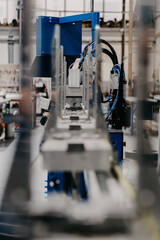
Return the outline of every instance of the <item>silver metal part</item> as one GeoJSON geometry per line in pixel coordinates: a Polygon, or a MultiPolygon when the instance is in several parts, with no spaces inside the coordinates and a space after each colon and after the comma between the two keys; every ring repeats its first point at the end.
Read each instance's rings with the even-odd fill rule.
{"type": "Polygon", "coordinates": [[[86,112],[87,113],[80,111],[76,111],[76,113],[70,113],[70,115],[65,115],[65,119],[63,116],[63,119],[61,118],[56,119],[58,120],[57,125],[57,129],[65,129],[69,130],[70,128],[70,126],[79,126],[79,128],[83,130],[84,129],[90,129],[95,130],[96,126],[96,119],[92,117],[89,118],[91,119],[87,119],[88,113],[86,112]],[[75,121],[76,120],[72,121],[70,117],[79,117],[79,120],[75,121]]]}
{"type": "MultiPolygon", "coordinates": [[[[108,139],[102,133],[102,128],[100,131],[100,117],[97,110],[97,103],[98,85],[101,80],[101,49],[99,40],[100,30],[97,26],[96,31],[96,57],[94,57],[96,61],[96,78],[93,72],[93,59],[91,49],[83,62],[83,71],[81,75],[82,79],[81,85],[78,87],[72,87],[77,84],[71,84],[70,79],[69,80],[69,84],[67,84],[66,69],[66,64],[62,55],[63,49],[60,52],[59,39],[59,30],[57,27],[55,40],[57,48],[56,63],[57,68],[56,71],[56,89],[57,93],[56,100],[56,127],[48,140],[47,139],[42,148],[42,153],[44,157],[44,167],[50,171],[71,171],[75,170],[79,171],[86,170],[104,170],[108,172],[110,169],[110,164],[109,157],[113,155],[112,147],[108,139]],[[90,99],[94,99],[91,108],[89,103],[90,99]],[[61,70],[60,72],[59,66],[61,66],[61,70]]],[[[75,70],[74,68],[69,71],[75,70]]],[[[78,71],[80,75],[79,68],[78,71]]]]}
{"type": "Polygon", "coordinates": [[[94,95],[94,115],[97,121],[97,125],[98,123],[98,85],[101,80],[101,53],[100,36],[100,27],[98,26],[96,26],[95,36],[96,52],[95,50],[96,64],[96,73],[95,78],[94,95]]]}
{"type": "Polygon", "coordinates": [[[110,86],[110,89],[118,89],[119,87],[119,75],[116,73],[112,74],[110,74],[110,84],[109,82],[110,86]]]}
{"type": "MultiPolygon", "coordinates": [[[[60,29],[59,25],[56,25],[55,28],[53,40],[52,47],[52,79],[53,77],[52,86],[52,91],[56,92],[55,93],[55,100],[52,94],[52,100],[54,100],[56,104],[55,105],[55,112],[56,116],[59,116],[60,112],[60,101],[59,94],[61,89],[60,86],[61,81],[60,76],[61,76],[60,67],[60,55],[60,29]]],[[[57,120],[55,116],[54,123],[56,129],[56,126],[57,120]]]]}
{"type": "Polygon", "coordinates": [[[83,97],[83,90],[82,86],[78,87],[72,87],[71,89],[71,87],[67,85],[66,88],[66,97],[83,97]]]}
{"type": "Polygon", "coordinates": [[[63,50],[63,46],[62,47],[61,45],[60,50],[61,48],[60,55],[61,60],[60,58],[61,63],[60,67],[61,65],[61,83],[60,90],[61,88],[60,95],[60,107],[61,105],[60,113],[61,117],[62,115],[62,111],[64,104],[64,63],[63,50]]]}
{"type": "Polygon", "coordinates": [[[74,87],[73,88],[81,86],[80,85],[80,80],[81,78],[80,69],[69,69],[69,81],[68,79],[69,86],[70,88],[74,87]]]}
{"type": "Polygon", "coordinates": [[[66,57],[64,57],[64,101],[63,110],[65,108],[66,102],[66,92],[67,78],[67,66],[66,57]]]}
{"type": "Polygon", "coordinates": [[[103,135],[99,134],[95,134],[91,131],[87,132],[81,131],[77,131],[73,133],[66,131],[61,132],[54,133],[54,138],[47,140],[44,144],[42,148],[43,155],[45,160],[44,163],[44,167],[50,171],[71,171],[94,170],[101,170],[110,171],[110,166],[109,157],[113,154],[111,145],[107,139],[103,135]]]}
{"type": "Polygon", "coordinates": [[[39,99],[39,104],[41,109],[48,110],[49,110],[49,108],[51,100],[47,98],[41,97],[39,99]]]}

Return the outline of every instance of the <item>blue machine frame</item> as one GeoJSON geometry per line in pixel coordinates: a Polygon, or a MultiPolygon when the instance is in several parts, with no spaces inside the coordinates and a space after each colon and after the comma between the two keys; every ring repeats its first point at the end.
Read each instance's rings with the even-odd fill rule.
{"type": "Polygon", "coordinates": [[[100,24],[99,23],[99,15],[99,12],[89,13],[77,15],[63,17],[57,18],[59,17],[51,17],[41,16],[37,18],[36,33],[37,38],[36,39],[37,52],[37,56],[39,56],[51,54],[51,47],[54,30],[55,25],[58,24],[60,25],[60,31],[61,45],[63,45],[64,49],[64,55],[67,56],[79,56],[81,53],[82,49],[82,22],[87,21],[91,21],[92,36],[92,40],[95,40],[95,26],[100,24]]]}
{"type": "Polygon", "coordinates": [[[109,131],[109,134],[112,145],[115,150],[115,152],[116,150],[118,154],[117,163],[119,167],[122,167],[123,155],[123,131],[119,131],[113,130],[115,131],[109,131]]]}

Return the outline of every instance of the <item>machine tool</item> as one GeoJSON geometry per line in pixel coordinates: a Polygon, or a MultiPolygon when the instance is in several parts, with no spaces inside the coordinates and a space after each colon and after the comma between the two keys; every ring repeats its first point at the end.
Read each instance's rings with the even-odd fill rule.
{"type": "MultiPolygon", "coordinates": [[[[49,205],[52,201],[52,210],[63,215],[78,225],[83,228],[87,221],[88,229],[97,225],[102,227],[104,222],[114,220],[114,227],[118,227],[117,223],[121,225],[121,218],[130,219],[133,215],[132,201],[125,193],[125,198],[121,198],[116,202],[112,201],[112,190],[117,192],[120,196],[123,191],[123,187],[117,184],[112,174],[113,167],[115,163],[114,161],[117,157],[113,150],[107,131],[104,116],[100,108],[101,104],[99,100],[101,76],[100,70],[101,58],[100,29],[96,27],[95,51],[89,51],[82,63],[80,59],[76,60],[78,62],[77,66],[82,66],[79,68],[74,68],[75,63],[68,70],[68,77],[66,67],[67,65],[63,56],[63,48],[60,44],[60,28],[57,24],[55,28],[53,43],[54,54],[53,59],[55,66],[54,78],[55,82],[55,106],[49,118],[46,128],[46,138],[41,148],[41,152],[43,156],[43,167],[49,171],[47,183],[47,192],[49,195],[49,205]],[[55,201],[62,201],[62,207],[57,211],[54,205],[55,201]],[[123,204],[130,204],[129,212],[123,211],[123,204]],[[94,204],[98,205],[99,199],[103,199],[98,209],[94,211],[94,204]],[[61,212],[65,207],[67,201],[68,210],[61,212]],[[108,186],[113,184],[113,188],[108,186]],[[105,212],[101,216],[100,212],[105,212]],[[75,208],[71,206],[75,204],[75,208]],[[66,196],[69,197],[68,201],[66,196]],[[106,200],[108,203],[106,206],[106,200]]],[[[37,207],[33,205],[31,209],[33,216],[37,211],[37,207]]],[[[134,198],[134,194],[131,189],[131,196],[134,198]]],[[[111,223],[107,223],[109,227],[111,223]]]]}
{"type": "Polygon", "coordinates": [[[108,55],[113,64],[110,75],[110,87],[107,98],[102,94],[100,81],[96,88],[96,46],[94,33],[96,24],[99,24],[99,13],[90,13],[88,14],[78,15],[64,18],[42,17],[38,17],[37,22],[37,55],[32,68],[33,75],[43,77],[52,77],[52,91],[58,90],[59,94],[56,100],[56,105],[55,110],[57,118],[56,120],[57,124],[56,128],[61,129],[94,129],[98,121],[96,119],[96,111],[101,112],[101,116],[104,115],[112,143],[114,147],[118,152],[118,164],[121,165],[123,157],[123,137],[122,126],[129,126],[125,116],[129,115],[128,107],[125,102],[125,91],[124,87],[126,82],[123,66],[119,65],[117,55],[114,49],[107,41],[100,39],[101,53],[108,55]],[[92,32],[92,41],[81,51],[82,39],[82,21],[91,20],[92,32]],[[52,37],[56,24],[60,26],[59,46],[51,44],[52,42],[52,37]],[[61,76],[56,79],[56,74],[61,76]],[[59,59],[55,59],[58,53],[59,59]],[[51,70],[47,71],[47,70],[49,65],[51,70]],[[59,52],[57,52],[57,47],[59,47],[59,52]],[[51,52],[53,56],[51,59],[51,52]],[[46,60],[48,63],[46,66],[46,60]]]}
{"type": "MultiPolygon", "coordinates": [[[[52,173],[49,183],[50,190],[55,193],[49,195],[45,202],[37,202],[31,201],[30,195],[29,178],[30,156],[32,152],[30,147],[31,131],[29,113],[26,111],[22,112],[23,119],[12,168],[7,182],[3,199],[1,206],[0,219],[0,236],[4,239],[92,239],[112,238],[135,239],[160,239],[158,223],[151,212],[152,208],[158,219],[159,221],[159,189],[158,180],[151,169],[145,164],[144,156],[143,152],[139,152],[141,177],[139,183],[141,192],[140,193],[139,206],[136,205],[136,194],[118,170],[117,165],[115,161],[116,157],[107,134],[107,128],[101,106],[102,94],[100,90],[101,76],[101,54],[100,31],[99,27],[94,28],[95,34],[95,42],[93,47],[86,56],[80,67],[82,74],[77,71],[69,73],[69,67],[74,62],[77,57],[72,58],[64,56],[64,47],[61,43],[61,37],[60,23],[62,23],[62,28],[64,31],[68,16],[61,19],[54,19],[58,24],[54,30],[54,37],[52,46],[53,50],[52,59],[53,57],[52,74],[53,82],[52,89],[53,91],[50,114],[46,128],[46,138],[41,148],[44,159],[44,166],[52,173]],[[70,99],[74,99],[74,92],[72,88],[75,88],[76,96],[76,101],[74,102],[70,99]],[[57,178],[56,174],[62,174],[62,181],[57,178]],[[93,58],[95,58],[95,74],[92,63],[94,62],[93,58]],[[64,81],[66,76],[68,80],[64,81]]],[[[117,89],[117,81],[121,82],[118,89],[122,89],[122,80],[124,79],[123,68],[123,64],[113,72],[112,80],[114,81],[112,94],[116,100],[113,110],[119,106],[123,107],[122,102],[118,105],[118,97],[122,100],[122,91],[113,92],[117,89]]],[[[76,24],[75,17],[79,23],[83,19],[89,19],[93,20],[95,15],[94,13],[87,15],[73,16],[70,18],[75,20],[75,24],[71,24],[68,29],[76,24]]],[[[24,5],[25,14],[29,12],[29,5],[24,5]]],[[[28,92],[22,97],[29,100],[30,96],[28,92]]],[[[143,141],[140,140],[141,151],[143,151],[143,141]]],[[[46,26],[45,31],[50,32],[51,28],[46,26]]],[[[41,35],[41,47],[44,40],[41,35]]],[[[27,18],[24,18],[24,23],[28,23],[27,18]]],[[[117,120],[122,123],[121,117],[117,120]]],[[[25,46],[29,46],[25,40],[25,46]]],[[[107,121],[112,119],[106,117],[107,121]]],[[[147,73],[146,68],[142,69],[147,73]]],[[[46,37],[45,41],[50,41],[46,37]]],[[[25,63],[27,58],[23,58],[25,63]]],[[[142,61],[143,64],[148,62],[142,61]]],[[[147,35],[143,36],[147,39],[147,35]]],[[[26,39],[26,35],[22,40],[26,39]]],[[[142,118],[138,118],[141,122],[142,118]]],[[[23,2],[28,4],[28,1],[23,2]]]]}
{"type": "MultiPolygon", "coordinates": [[[[10,221],[9,227],[2,229],[2,233],[10,230],[11,234],[25,239],[29,233],[34,236],[38,237],[44,234],[46,238],[48,234],[48,229],[55,233],[59,232],[72,233],[102,234],[108,231],[127,232],[128,228],[125,220],[131,220],[134,215],[135,207],[134,202],[135,198],[135,194],[130,185],[126,183],[117,168],[116,161],[117,156],[114,152],[107,132],[107,128],[103,114],[101,110],[101,93],[100,89],[101,75],[101,55],[100,30],[98,26],[94,28],[95,36],[95,50],[89,51],[81,65],[82,71],[74,72],[76,78],[70,75],[67,59],[64,55],[66,49],[61,44],[61,37],[60,25],[54,26],[54,36],[52,45],[53,75],[52,89],[54,94],[55,101],[51,100],[56,104],[51,109],[49,118],[46,127],[46,133],[44,142],[41,148],[41,152],[43,156],[43,167],[49,171],[47,184],[47,188],[50,193],[46,202],[41,203],[29,202],[24,201],[29,198],[28,171],[29,167],[30,151],[30,136],[31,132],[29,123],[22,125],[23,126],[15,155],[15,159],[7,185],[2,205],[1,219],[5,223],[7,216],[10,221]],[[36,228],[37,224],[47,226],[47,231],[41,229],[36,232],[36,228]],[[17,220],[12,228],[13,214],[14,212],[17,220]],[[22,170],[25,172],[25,178],[21,182],[22,170]],[[19,197],[20,204],[16,205],[17,193],[19,197]],[[32,233],[26,229],[31,229],[33,225],[34,232],[32,233]],[[16,181],[12,181],[13,176],[17,176],[16,181]],[[22,224],[22,229],[19,234],[18,229],[22,224]],[[76,104],[72,103],[75,96],[76,104]],[[25,165],[24,170],[23,168],[23,162],[25,165]],[[21,215],[17,214],[22,211],[21,215]],[[73,82],[72,80],[80,80],[73,82]],[[23,153],[27,150],[27,154],[23,153]],[[25,224],[26,220],[30,220],[25,224]]],[[[76,18],[79,24],[81,19],[89,17],[93,20],[97,13],[72,17],[72,20],[76,18]]],[[[75,24],[69,24],[69,32],[73,25],[75,24]]],[[[62,20],[66,23],[68,16],[62,20]]]]}
{"type": "Polygon", "coordinates": [[[37,22],[37,56],[33,65],[32,69],[36,69],[36,63],[39,61],[43,64],[38,66],[37,74],[41,74],[40,77],[46,77],[45,71],[45,66],[42,59],[45,57],[51,65],[51,69],[50,73],[52,78],[52,89],[55,97],[51,100],[52,106],[50,106],[51,113],[46,128],[46,139],[41,149],[44,159],[44,166],[49,171],[47,182],[47,193],[51,192],[64,191],[69,195],[76,187],[79,195],[81,191],[80,197],[84,195],[86,191],[86,187],[84,179],[84,171],[94,170],[95,171],[110,171],[111,161],[113,154],[110,138],[113,145],[118,151],[118,164],[121,165],[123,157],[123,134],[121,130],[124,123],[123,118],[126,106],[124,98],[124,91],[123,87],[126,83],[124,71],[122,66],[118,64],[118,59],[114,49],[107,41],[100,39],[99,35],[95,40],[95,27],[99,22],[99,13],[90,13],[63,18],[43,17],[38,17],[37,22]],[[113,64],[110,75],[110,88],[107,99],[105,101],[101,89],[102,82],[101,77],[101,68],[102,54],[109,56],[113,64]],[[81,51],[82,39],[82,21],[91,20],[92,32],[92,41],[81,51]],[[102,104],[106,104],[108,111],[102,111],[102,104]],[[43,68],[43,73],[38,72],[43,68]],[[108,136],[107,127],[110,132],[108,136]],[[78,178],[75,172],[78,172],[78,178]],[[52,58],[48,55],[52,54],[52,58]]]}

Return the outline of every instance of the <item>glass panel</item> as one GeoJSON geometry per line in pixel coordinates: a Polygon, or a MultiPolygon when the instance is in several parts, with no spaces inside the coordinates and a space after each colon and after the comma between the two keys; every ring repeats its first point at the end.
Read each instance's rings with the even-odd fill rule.
{"type": "MultiPolygon", "coordinates": [[[[126,0],[126,12],[129,12],[129,0],[126,0]]],[[[125,15],[127,21],[128,19],[129,21],[129,13],[126,13],[126,17],[125,15]]]]}
{"type": "Polygon", "coordinates": [[[39,16],[45,16],[45,11],[43,10],[36,10],[35,13],[35,18],[39,16]]]}
{"type": "Polygon", "coordinates": [[[113,20],[116,18],[118,21],[122,19],[122,14],[118,13],[120,14],[114,13],[116,11],[117,13],[117,11],[121,12],[122,10],[122,0],[121,1],[117,0],[108,0],[106,1],[105,2],[105,11],[111,12],[110,11],[113,13],[106,13],[104,16],[104,21],[113,20]]]}
{"type": "Polygon", "coordinates": [[[2,23],[2,24],[6,22],[6,0],[2,1],[0,1],[0,23],[2,23]]]}
{"type": "Polygon", "coordinates": [[[85,0],[85,9],[88,13],[89,12],[91,8],[90,5],[90,0],[85,0]]]}
{"type": "Polygon", "coordinates": [[[75,12],[76,11],[72,12],[66,12],[66,16],[77,15],[78,14],[82,14],[82,12],[77,12],[79,11],[75,12]]]}
{"type": "Polygon", "coordinates": [[[17,9],[16,11],[17,5],[17,1],[15,0],[9,0],[8,3],[8,23],[12,23],[13,18],[14,19],[17,19],[17,9]]]}
{"type": "Polygon", "coordinates": [[[44,9],[45,7],[45,0],[35,0],[36,9],[37,8],[39,8],[44,9]]]}
{"type": "Polygon", "coordinates": [[[66,10],[69,11],[70,10],[75,11],[80,10],[78,11],[83,11],[83,1],[81,0],[82,1],[76,0],[72,1],[74,0],[66,0],[66,10]]]}
{"type": "Polygon", "coordinates": [[[95,0],[94,5],[94,11],[102,11],[103,7],[103,1],[101,0],[95,0]]]}
{"type": "Polygon", "coordinates": [[[55,1],[51,0],[47,0],[47,9],[52,10],[57,10],[55,11],[60,10],[64,10],[64,0],[53,0],[55,1]]]}
{"type": "Polygon", "coordinates": [[[60,17],[64,15],[61,14],[61,12],[57,12],[56,10],[56,12],[53,10],[49,10],[51,11],[47,11],[46,16],[60,17]]]}
{"type": "Polygon", "coordinates": [[[122,18],[122,13],[115,13],[111,12],[113,13],[105,13],[104,16],[104,21],[107,22],[107,27],[114,27],[115,25],[116,24],[117,26],[117,22],[119,22],[118,25],[119,28],[122,24],[121,22],[122,18]],[[115,24],[114,23],[115,21],[115,24]]]}

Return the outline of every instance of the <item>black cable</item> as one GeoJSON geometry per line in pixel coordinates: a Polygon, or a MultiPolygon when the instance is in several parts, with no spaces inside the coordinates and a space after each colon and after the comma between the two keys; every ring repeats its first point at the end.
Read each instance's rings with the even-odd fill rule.
{"type": "MultiPolygon", "coordinates": [[[[106,41],[102,39],[100,39],[100,43],[102,43],[106,45],[110,48],[111,51],[107,50],[109,49],[102,48],[102,53],[103,53],[109,56],[112,61],[114,66],[117,65],[118,65],[118,60],[117,55],[113,47],[106,41]]],[[[88,50],[88,47],[92,45],[92,44],[96,42],[94,41],[93,41],[89,43],[84,49],[82,53],[82,58],[79,64],[79,68],[83,67],[82,66],[83,61],[84,63],[84,59],[87,54],[88,50]]],[[[94,48],[91,53],[94,53],[96,49],[94,48]]],[[[119,88],[117,91],[119,92],[119,88]]],[[[114,107],[115,109],[115,106],[114,107]]]]}
{"type": "MultiPolygon", "coordinates": [[[[102,52],[109,56],[113,63],[113,65],[115,65],[114,56],[113,55],[108,49],[102,48],[102,52]]],[[[95,49],[93,49],[91,53],[94,53],[95,51],[95,49]]]]}
{"type": "Polygon", "coordinates": [[[108,46],[110,49],[114,57],[114,61],[115,61],[114,65],[117,64],[118,64],[118,60],[117,55],[114,49],[111,45],[110,43],[103,39],[100,39],[100,42],[108,46]]]}
{"type": "MultiPolygon", "coordinates": [[[[108,50],[104,48],[103,47],[104,51],[103,52],[107,54],[111,59],[113,63],[113,65],[114,65],[118,64],[118,60],[117,55],[114,49],[111,45],[110,43],[103,39],[100,39],[100,43],[102,43],[106,45],[110,48],[111,52],[108,50]]],[[[94,41],[91,42],[85,46],[85,47],[82,54],[82,59],[79,64],[79,68],[81,68],[83,62],[85,57],[86,56],[88,51],[88,47],[92,45],[92,44],[96,42],[94,41]]]]}

